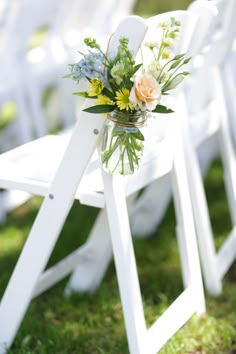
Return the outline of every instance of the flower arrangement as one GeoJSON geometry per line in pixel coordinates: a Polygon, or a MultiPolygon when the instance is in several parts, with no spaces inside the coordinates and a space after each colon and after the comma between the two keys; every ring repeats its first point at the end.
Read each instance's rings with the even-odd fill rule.
{"type": "Polygon", "coordinates": [[[85,38],[84,42],[88,49],[88,54],[81,53],[82,57],[78,63],[70,64],[70,74],[66,77],[70,77],[78,83],[83,80],[89,83],[88,91],[76,92],[73,94],[95,100],[96,104],[83,110],[87,112],[107,114],[107,117],[115,123],[110,137],[108,138],[106,133],[106,146],[102,152],[102,162],[109,172],[117,172],[123,174],[127,174],[125,164],[128,165],[128,173],[132,173],[138,168],[140,158],[142,154],[144,137],[136,120],[137,116],[145,116],[145,112],[164,113],[174,112],[161,103],[163,96],[168,94],[180,84],[189,72],[179,70],[189,62],[190,58],[186,58],[184,54],[172,55],[172,49],[173,45],[177,38],[180,30],[180,23],[173,18],[170,18],[169,22],[161,23],[158,28],[161,34],[160,40],[143,43],[151,55],[151,60],[146,66],[141,58],[141,63],[136,63],[129,48],[129,43],[128,39],[124,37],[120,38],[116,54],[112,57],[108,56],[101,48],[95,39],[85,38]],[[109,163],[116,153],[118,161],[113,162],[113,168],[108,168],[109,163]],[[119,119],[113,117],[117,112],[119,119]],[[132,125],[132,129],[128,128],[132,125]]]}

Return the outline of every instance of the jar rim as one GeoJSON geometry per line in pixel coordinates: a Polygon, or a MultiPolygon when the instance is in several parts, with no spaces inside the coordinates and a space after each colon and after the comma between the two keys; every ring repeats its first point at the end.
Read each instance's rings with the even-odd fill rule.
{"type": "Polygon", "coordinates": [[[116,124],[119,124],[125,126],[143,126],[147,119],[147,112],[145,111],[137,111],[133,113],[129,113],[116,110],[114,110],[107,115],[108,119],[112,121],[116,124]]]}

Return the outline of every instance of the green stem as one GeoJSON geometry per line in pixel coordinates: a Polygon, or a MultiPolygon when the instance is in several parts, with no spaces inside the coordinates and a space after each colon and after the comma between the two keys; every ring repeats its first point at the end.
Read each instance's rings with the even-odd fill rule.
{"type": "Polygon", "coordinates": [[[175,60],[174,58],[168,61],[168,62],[164,64],[156,80],[159,82],[159,81],[161,78],[161,76],[165,67],[170,63],[175,60]]]}
{"type": "Polygon", "coordinates": [[[164,92],[166,87],[167,87],[170,82],[175,76],[174,76],[175,74],[180,68],[181,67],[185,64],[184,63],[183,61],[181,64],[180,62],[180,65],[176,67],[176,69],[172,72],[170,76],[163,87],[162,88],[162,92],[164,92]]]}

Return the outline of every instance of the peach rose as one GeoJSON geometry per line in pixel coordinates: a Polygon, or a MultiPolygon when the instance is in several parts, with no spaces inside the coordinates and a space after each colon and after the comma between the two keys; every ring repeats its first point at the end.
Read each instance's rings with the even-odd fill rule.
{"type": "Polygon", "coordinates": [[[130,92],[130,96],[129,98],[131,103],[136,107],[141,108],[143,107],[143,103],[145,103],[144,107],[150,111],[154,110],[156,106],[160,101],[161,97],[161,91],[160,86],[152,75],[148,74],[140,74],[142,75],[137,75],[134,79],[134,85],[131,90],[130,92]]]}

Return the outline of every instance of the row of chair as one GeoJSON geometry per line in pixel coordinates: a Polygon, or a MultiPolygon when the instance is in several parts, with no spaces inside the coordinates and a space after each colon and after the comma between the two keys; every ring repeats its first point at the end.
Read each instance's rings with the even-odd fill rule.
{"type": "MultiPolygon", "coordinates": [[[[111,33],[119,20],[130,13],[133,5],[133,0],[125,1],[91,1],[75,0],[71,1],[69,6],[66,0],[55,1],[29,0],[1,0],[0,19],[0,107],[9,102],[15,105],[16,116],[0,133],[0,151],[2,152],[59,129],[68,127],[76,121],[76,102],[71,93],[76,89],[70,80],[62,79],[68,72],[68,63],[75,61],[84,36],[97,34],[104,41],[107,35],[111,33]],[[49,89],[53,90],[53,95],[47,95],[50,99],[48,105],[53,104],[53,110],[48,114],[42,101],[49,89]]],[[[0,217],[3,221],[5,213],[28,197],[24,194],[5,194],[0,203],[0,217]]]]}
{"type": "MultiPolygon", "coordinates": [[[[233,42],[236,32],[236,28],[233,17],[236,5],[234,1],[214,1],[217,13],[207,34],[203,31],[197,31],[193,40],[194,45],[188,50],[194,57],[191,77],[188,81],[184,91],[178,98],[183,109],[182,116],[187,118],[183,122],[186,139],[185,144],[186,157],[188,164],[189,181],[195,220],[199,242],[206,286],[210,293],[216,295],[221,292],[221,280],[235,258],[235,209],[236,205],[235,164],[235,151],[232,140],[236,130],[233,92],[233,76],[228,72],[228,80],[231,84],[231,91],[227,100],[228,87],[225,82],[225,71],[231,70],[230,62],[233,42]],[[213,234],[202,178],[207,172],[211,163],[216,156],[220,156],[223,163],[225,184],[233,228],[229,238],[220,252],[216,253],[213,241],[213,234]],[[196,55],[204,42],[204,50],[201,51],[201,55],[196,55]]],[[[131,228],[135,235],[151,235],[161,221],[171,198],[171,178],[167,175],[161,179],[149,185],[142,194],[142,198],[136,198],[135,202],[131,205],[129,213],[132,220],[131,228]]],[[[100,267],[101,271],[98,276],[97,264],[93,259],[94,274],[88,264],[81,264],[73,275],[67,289],[67,293],[86,289],[90,290],[97,286],[98,280],[102,278],[106,268],[100,267]],[[90,268],[90,275],[85,271],[90,268]],[[82,280],[86,278],[86,285],[82,280]],[[81,278],[81,274],[87,275],[81,278]]],[[[96,242],[88,241],[88,253],[96,254],[98,260],[103,259],[104,264],[108,264],[112,253],[107,251],[107,244],[104,238],[98,249],[96,242]]],[[[196,1],[189,7],[189,11],[196,12],[201,12],[200,1],[196,1]]]]}
{"type": "MultiPolygon", "coordinates": [[[[199,246],[203,275],[207,289],[214,295],[220,294],[222,278],[236,257],[235,236],[235,226],[218,254],[215,250],[200,166],[197,155],[201,148],[205,153],[214,139],[219,145],[224,167],[226,186],[233,226],[236,220],[236,185],[234,181],[236,170],[236,161],[222,76],[223,69],[235,35],[235,26],[232,20],[236,5],[234,0],[226,1],[197,0],[185,11],[177,11],[156,16],[146,20],[135,16],[128,17],[121,22],[112,38],[108,55],[116,49],[120,37],[124,35],[129,38],[130,47],[135,56],[146,36],[151,36],[158,23],[174,17],[181,22],[181,32],[177,52],[185,52],[193,56],[190,79],[183,90],[176,91],[175,113],[163,118],[155,114],[150,119],[146,128],[146,148],[141,166],[137,173],[130,177],[112,176],[102,170],[97,153],[97,148],[105,118],[80,111],[73,133],[57,136],[47,136],[0,155],[0,188],[17,189],[45,197],[0,304],[0,352],[4,353],[11,344],[32,298],[39,295],[71,272],[72,276],[66,289],[66,293],[83,290],[92,291],[99,285],[113,252],[114,257],[130,353],[135,354],[146,354],[158,352],[166,342],[194,313],[200,314],[205,311],[205,304],[197,242],[199,246]],[[181,261],[184,290],[156,322],[148,330],[145,321],[130,227],[137,218],[142,219],[147,204],[162,210],[156,214],[151,214],[151,223],[156,226],[164,212],[172,190],[177,224],[176,231],[181,261]],[[65,221],[75,198],[79,203],[101,208],[92,230],[85,244],[50,269],[44,270],[65,221]],[[152,144],[148,144],[148,136],[152,137],[152,144]],[[144,193],[137,193],[145,188],[144,193]]],[[[202,155],[206,167],[211,157],[202,155]]]]}
{"type": "Polygon", "coordinates": [[[99,2],[93,1],[88,2],[73,0],[68,7],[68,2],[64,0],[57,1],[21,0],[6,1],[2,0],[0,15],[1,69],[0,74],[2,85],[0,92],[0,105],[7,101],[12,101],[16,103],[17,114],[15,134],[15,141],[12,146],[29,141],[33,138],[42,136],[49,132],[48,122],[46,122],[42,106],[42,99],[43,93],[47,87],[54,86],[58,89],[61,119],[60,126],[66,126],[75,122],[75,112],[72,99],[68,92],[68,82],[60,79],[67,74],[67,64],[74,59],[81,44],[85,32],[89,35],[95,33],[103,38],[107,33],[111,33],[114,27],[121,18],[129,14],[132,8],[133,1],[109,1],[103,0],[99,2]],[[37,48],[32,48],[32,40],[39,32],[44,39],[37,48]]]}

